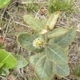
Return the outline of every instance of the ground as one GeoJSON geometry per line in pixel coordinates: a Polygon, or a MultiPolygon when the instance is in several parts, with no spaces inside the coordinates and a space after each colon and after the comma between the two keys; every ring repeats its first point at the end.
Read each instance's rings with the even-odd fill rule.
{"type": "MultiPolygon", "coordinates": [[[[40,8],[44,5],[40,5],[37,11],[33,10],[32,12],[28,12],[30,11],[28,10],[26,5],[23,2],[22,4],[23,0],[13,0],[13,2],[8,6],[3,9],[0,10],[0,43],[2,43],[4,49],[5,49],[10,52],[12,52],[16,54],[20,54],[26,58],[30,54],[28,54],[27,50],[24,49],[19,46],[16,40],[17,36],[20,32],[28,32],[30,31],[27,25],[23,20],[23,15],[27,14],[31,14],[37,17],[41,17],[42,18],[47,19],[49,15],[48,14],[45,5],[42,9],[40,8]]],[[[65,27],[69,26],[77,28],[76,29],[76,33],[77,31],[76,37],[73,43],[70,45],[69,54],[70,59],[69,63],[71,70],[71,74],[67,77],[62,78],[64,79],[59,79],[62,80],[79,80],[75,74],[75,70],[74,69],[76,68],[76,64],[78,66],[77,71],[79,67],[80,69],[80,0],[74,0],[74,10],[71,14],[70,13],[68,17],[65,13],[65,12],[61,14],[61,16],[58,21],[57,26],[62,27],[67,26],[65,27]]],[[[33,73],[34,71],[31,65],[30,65],[26,67],[18,70],[10,70],[10,74],[7,76],[0,77],[0,80],[31,80],[33,79],[28,79],[28,77],[32,77],[32,78],[34,77],[33,73]]],[[[56,77],[54,77],[56,78],[52,80],[60,80],[56,77]]],[[[37,0],[40,1],[41,1],[41,0],[37,0]]],[[[45,0],[42,0],[43,1],[45,0]]],[[[80,75],[79,76],[80,78],[80,75]]]]}

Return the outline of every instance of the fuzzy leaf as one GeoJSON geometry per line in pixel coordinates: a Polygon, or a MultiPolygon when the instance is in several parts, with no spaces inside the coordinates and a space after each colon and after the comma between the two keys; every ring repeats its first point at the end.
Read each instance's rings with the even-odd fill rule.
{"type": "Polygon", "coordinates": [[[5,7],[9,4],[11,0],[0,0],[0,8],[4,8],[5,7]]]}
{"type": "Polygon", "coordinates": [[[25,22],[29,25],[29,27],[37,32],[41,31],[44,27],[45,23],[46,22],[40,19],[36,19],[38,18],[33,17],[30,15],[24,15],[23,18],[25,22]]]}
{"type": "Polygon", "coordinates": [[[69,47],[66,47],[65,50],[66,54],[70,53],[69,52],[69,47]]]}
{"type": "Polygon", "coordinates": [[[17,64],[15,68],[17,68],[17,69],[25,67],[27,64],[28,66],[28,62],[23,56],[19,55],[15,55],[15,56],[17,60],[17,64]]]}
{"type": "Polygon", "coordinates": [[[36,73],[40,80],[51,80],[51,79],[53,75],[53,66],[52,62],[48,59],[47,60],[46,56],[44,56],[40,58],[36,64],[35,69],[36,73]]]}
{"type": "Polygon", "coordinates": [[[5,68],[10,69],[10,68],[14,68],[16,66],[17,62],[16,58],[10,53],[5,51],[6,50],[0,49],[0,64],[3,64],[5,68]]]}
{"type": "Polygon", "coordinates": [[[5,76],[9,75],[9,70],[6,68],[2,67],[1,69],[0,67],[0,74],[1,76],[5,76]]]}
{"type": "Polygon", "coordinates": [[[70,69],[68,65],[69,64],[65,64],[65,62],[63,65],[55,64],[53,64],[53,72],[57,75],[61,77],[68,76],[70,73],[70,69]]]}
{"type": "Polygon", "coordinates": [[[61,47],[56,44],[54,44],[47,46],[47,48],[45,49],[45,53],[50,60],[56,63],[61,64],[68,63],[68,58],[65,52],[61,47]]]}
{"type": "Polygon", "coordinates": [[[69,46],[74,39],[76,34],[76,33],[75,29],[69,29],[67,33],[65,34],[55,38],[50,40],[51,45],[52,43],[56,43],[57,44],[63,48],[65,48],[69,46]]]}
{"type": "Polygon", "coordinates": [[[38,60],[44,55],[40,53],[41,54],[32,55],[29,60],[32,65],[35,65],[38,60]]]}
{"type": "Polygon", "coordinates": [[[62,35],[66,33],[68,30],[63,28],[58,28],[54,29],[52,32],[51,30],[48,36],[48,38],[54,38],[62,35]]]}
{"type": "Polygon", "coordinates": [[[57,12],[56,12],[52,14],[51,15],[48,20],[46,26],[48,29],[52,30],[54,28],[57,21],[59,17],[60,13],[58,10],[57,12]]]}
{"type": "Polygon", "coordinates": [[[21,46],[22,47],[31,51],[36,52],[40,52],[44,49],[37,49],[34,47],[33,46],[33,40],[35,40],[38,36],[39,38],[39,35],[35,35],[26,33],[23,33],[19,35],[18,38],[18,42],[21,46]]]}

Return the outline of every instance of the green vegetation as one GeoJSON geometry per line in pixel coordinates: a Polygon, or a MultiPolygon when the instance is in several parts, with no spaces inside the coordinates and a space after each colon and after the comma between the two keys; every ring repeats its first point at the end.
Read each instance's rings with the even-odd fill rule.
{"type": "Polygon", "coordinates": [[[73,0],[48,0],[47,6],[48,4],[48,9],[50,12],[59,11],[71,12],[73,9],[73,0]]]}
{"type": "Polygon", "coordinates": [[[11,54],[13,53],[8,52],[3,49],[0,49],[0,75],[6,75],[10,72],[7,70],[12,69],[17,69],[25,67],[28,63],[23,57],[19,55],[15,55],[15,57],[11,54]]]}
{"type": "MultiPolygon", "coordinates": [[[[76,35],[76,29],[72,27],[72,23],[74,27],[75,22],[78,23],[78,20],[74,19],[71,17],[74,16],[78,18],[77,15],[73,14],[70,16],[66,16],[66,13],[71,13],[73,10],[73,0],[44,0],[40,1],[36,0],[0,0],[0,15],[1,13],[0,20],[0,76],[8,76],[12,75],[16,77],[17,80],[19,76],[20,77],[19,80],[21,79],[22,80],[21,77],[27,80],[51,80],[56,77],[59,79],[57,80],[62,80],[62,78],[69,78],[73,72],[74,77],[75,75],[76,77],[76,78],[80,79],[80,65],[75,65],[72,73],[71,74],[72,66],[70,65],[76,64],[73,62],[69,62],[72,57],[74,57],[69,54],[71,48],[75,50],[74,47],[74,43],[77,43],[75,42],[73,42],[75,37],[76,35]],[[71,18],[73,19],[72,22],[68,23],[71,18]],[[9,5],[10,3],[11,1],[11,5],[9,5]],[[61,22],[60,24],[59,22],[60,20],[61,22]],[[23,14],[28,13],[25,15],[23,14]],[[33,15],[30,14],[34,13],[33,14],[33,15]],[[28,67],[26,68],[23,67],[28,67]],[[24,23],[23,21],[24,19],[24,23]],[[58,24],[57,23],[58,20],[58,24]]],[[[79,26],[78,24],[75,25],[79,26]]],[[[6,78],[8,79],[9,78],[5,77],[6,78]]]]}
{"type": "Polygon", "coordinates": [[[40,80],[51,80],[52,78],[55,74],[59,76],[60,77],[68,76],[70,73],[70,69],[68,63],[69,59],[68,58],[68,53],[66,49],[71,43],[74,39],[76,34],[75,29],[71,28],[70,29],[62,28],[55,28],[55,25],[59,16],[60,12],[58,12],[60,11],[56,12],[50,16],[50,18],[46,21],[40,20],[35,18],[30,15],[26,15],[23,17],[25,22],[29,25],[29,28],[33,29],[34,33],[33,34],[31,33],[27,33],[27,32],[19,34],[18,37],[18,42],[20,45],[22,47],[28,50],[29,51],[36,53],[36,55],[31,56],[29,60],[31,64],[33,64],[34,67],[35,65],[35,72],[37,76],[39,79],[40,80]]]}
{"type": "Polygon", "coordinates": [[[0,0],[0,8],[3,8],[7,6],[11,1],[12,0],[0,0]]]}
{"type": "MultiPolygon", "coordinates": [[[[43,3],[42,4],[47,6],[48,11],[51,13],[57,11],[62,11],[70,13],[73,11],[73,0],[48,0],[43,3]]],[[[31,0],[29,1],[25,0],[25,4],[27,5],[27,9],[30,11],[31,11],[35,10],[34,11],[38,10],[39,6],[40,3],[41,5],[41,2],[39,3],[38,4],[36,0],[31,0]]]]}

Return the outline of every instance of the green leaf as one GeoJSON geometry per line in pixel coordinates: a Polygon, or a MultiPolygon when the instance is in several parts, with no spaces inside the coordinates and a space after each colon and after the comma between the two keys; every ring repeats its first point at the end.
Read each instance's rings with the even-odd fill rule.
{"type": "Polygon", "coordinates": [[[0,0],[0,8],[4,8],[5,7],[9,4],[11,0],[0,0]]]}
{"type": "Polygon", "coordinates": [[[34,40],[40,36],[38,35],[36,35],[27,33],[23,33],[19,35],[17,39],[18,39],[18,44],[19,42],[20,46],[28,50],[35,52],[40,52],[44,49],[37,49],[34,47],[33,46],[33,40],[34,40]]]}
{"type": "Polygon", "coordinates": [[[6,68],[2,67],[1,69],[0,67],[0,75],[3,76],[9,75],[9,70],[6,68]]]}
{"type": "Polygon", "coordinates": [[[14,68],[16,66],[17,62],[16,58],[10,53],[4,50],[5,49],[0,49],[0,64],[3,64],[5,68],[10,69],[10,68],[14,68]]]}
{"type": "Polygon", "coordinates": [[[29,60],[32,65],[35,65],[36,63],[43,55],[42,53],[37,53],[39,54],[33,55],[31,56],[29,60]]]}
{"type": "Polygon", "coordinates": [[[55,74],[61,77],[68,76],[70,73],[70,69],[67,63],[66,65],[65,62],[63,65],[57,64],[53,64],[53,70],[54,74],[55,74]]]}
{"type": "Polygon", "coordinates": [[[66,47],[65,50],[66,54],[70,53],[69,52],[69,47],[66,47]]]}
{"type": "Polygon", "coordinates": [[[44,27],[45,23],[46,22],[40,19],[36,19],[38,18],[33,17],[30,15],[24,15],[23,18],[25,22],[29,25],[29,27],[37,32],[41,31],[44,27]]]}
{"type": "Polygon", "coordinates": [[[46,56],[44,56],[40,58],[37,62],[35,68],[36,73],[40,80],[51,80],[51,79],[53,75],[53,66],[52,62],[48,59],[47,60],[46,56]]]}
{"type": "Polygon", "coordinates": [[[23,56],[19,55],[15,55],[15,56],[17,60],[17,64],[15,68],[17,68],[17,69],[25,67],[27,64],[28,66],[28,62],[23,56]]]}
{"type": "Polygon", "coordinates": [[[52,30],[54,28],[57,21],[59,17],[60,13],[59,11],[54,12],[56,13],[51,14],[51,15],[48,20],[46,26],[48,29],[52,30]]]}
{"type": "Polygon", "coordinates": [[[68,58],[65,52],[61,47],[56,44],[52,44],[52,45],[47,46],[45,50],[45,53],[50,60],[56,63],[61,64],[68,63],[68,58]]]}
{"type": "Polygon", "coordinates": [[[65,48],[69,46],[74,39],[76,34],[76,33],[75,29],[71,28],[73,29],[69,29],[67,33],[58,37],[55,38],[50,40],[51,45],[53,43],[54,44],[55,43],[62,47],[63,48],[65,48]]]}
{"type": "Polygon", "coordinates": [[[2,68],[4,64],[5,63],[0,63],[0,68],[2,68]]]}
{"type": "Polygon", "coordinates": [[[62,35],[66,33],[68,30],[63,28],[58,28],[54,29],[52,32],[51,30],[48,36],[48,38],[54,38],[62,35]]]}

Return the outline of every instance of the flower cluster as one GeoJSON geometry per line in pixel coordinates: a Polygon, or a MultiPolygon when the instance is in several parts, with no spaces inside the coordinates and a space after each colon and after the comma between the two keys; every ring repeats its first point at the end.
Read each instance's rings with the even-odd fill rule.
{"type": "Polygon", "coordinates": [[[33,45],[34,47],[39,49],[43,47],[43,43],[44,43],[43,39],[39,38],[37,38],[33,41],[33,45]]]}

